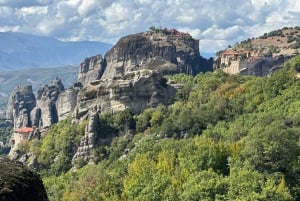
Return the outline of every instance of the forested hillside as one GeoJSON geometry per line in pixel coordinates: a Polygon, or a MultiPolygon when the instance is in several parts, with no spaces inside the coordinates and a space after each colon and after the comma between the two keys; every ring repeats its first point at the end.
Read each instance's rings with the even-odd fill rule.
{"type": "Polygon", "coordinates": [[[79,158],[71,165],[71,157],[79,144],[86,122],[72,126],[70,118],[54,125],[41,141],[37,140],[21,144],[22,151],[32,153],[40,164],[39,170],[43,178],[50,200],[55,201],[62,200],[67,201],[86,200],[90,201],[101,200],[244,200],[300,200],[300,146],[299,142],[300,134],[300,81],[296,76],[299,69],[299,56],[286,63],[282,70],[276,72],[269,77],[257,77],[234,75],[228,75],[221,71],[211,73],[199,74],[195,78],[181,74],[169,77],[173,82],[184,84],[172,104],[168,106],[161,105],[156,108],[149,108],[139,115],[134,115],[129,109],[115,114],[99,114],[100,128],[103,132],[107,141],[99,145],[95,150],[93,164],[87,164],[79,158]]]}

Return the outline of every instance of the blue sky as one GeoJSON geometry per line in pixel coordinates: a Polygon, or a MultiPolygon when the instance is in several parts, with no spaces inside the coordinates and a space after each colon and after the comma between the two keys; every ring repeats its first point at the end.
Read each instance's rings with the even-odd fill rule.
{"type": "Polygon", "coordinates": [[[116,43],[119,38],[129,34],[146,31],[151,26],[160,27],[175,28],[181,31],[188,32],[195,38],[200,39],[200,52],[215,52],[235,43],[245,39],[259,36],[267,32],[287,26],[300,26],[300,0],[201,0],[0,0],[0,31],[13,31],[29,33],[39,35],[49,36],[68,41],[93,40],[112,43],[116,43]]]}

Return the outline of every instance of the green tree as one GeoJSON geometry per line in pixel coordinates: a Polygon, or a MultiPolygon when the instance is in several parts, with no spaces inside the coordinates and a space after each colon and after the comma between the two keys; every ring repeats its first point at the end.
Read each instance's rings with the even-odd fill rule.
{"type": "Polygon", "coordinates": [[[226,200],[226,195],[229,187],[227,179],[216,173],[211,170],[207,170],[207,171],[198,172],[198,173],[191,174],[187,181],[183,186],[183,191],[181,195],[180,196],[180,200],[189,201],[207,200],[209,201],[222,200],[226,200]]]}

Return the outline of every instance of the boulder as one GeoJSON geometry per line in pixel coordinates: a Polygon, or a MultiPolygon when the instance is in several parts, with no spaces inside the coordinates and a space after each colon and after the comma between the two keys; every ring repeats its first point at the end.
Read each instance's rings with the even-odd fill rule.
{"type": "Polygon", "coordinates": [[[38,175],[28,168],[23,165],[22,163],[8,160],[9,159],[0,158],[0,200],[3,201],[49,201],[44,187],[42,181],[38,175]]]}

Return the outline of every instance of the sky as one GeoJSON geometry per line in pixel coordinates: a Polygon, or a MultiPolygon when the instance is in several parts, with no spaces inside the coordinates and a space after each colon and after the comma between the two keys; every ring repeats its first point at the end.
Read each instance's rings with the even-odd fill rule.
{"type": "Polygon", "coordinates": [[[214,53],[236,43],[246,39],[260,36],[267,32],[285,27],[289,27],[300,26],[300,0],[0,0],[0,32],[11,31],[28,33],[38,35],[49,36],[66,41],[99,41],[115,44],[120,37],[130,34],[146,31],[152,26],[164,28],[174,28],[181,31],[190,33],[193,37],[200,40],[200,52],[207,52],[214,53]]]}

